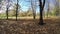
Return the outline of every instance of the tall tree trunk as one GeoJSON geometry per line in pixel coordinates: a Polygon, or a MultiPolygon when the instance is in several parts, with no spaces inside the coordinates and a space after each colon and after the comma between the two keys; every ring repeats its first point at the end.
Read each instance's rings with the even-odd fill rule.
{"type": "Polygon", "coordinates": [[[55,3],[56,11],[56,16],[59,16],[59,0],[55,0],[56,4],[55,3]]]}
{"type": "Polygon", "coordinates": [[[6,7],[6,11],[7,21],[8,19],[8,14],[9,4],[9,0],[7,0],[8,2],[6,3],[8,3],[6,7]]]}
{"type": "Polygon", "coordinates": [[[6,11],[7,21],[8,19],[8,6],[6,11]]]}
{"type": "Polygon", "coordinates": [[[47,14],[47,19],[49,15],[49,3],[48,1],[48,5],[47,14]]]}
{"type": "Polygon", "coordinates": [[[43,0],[43,2],[42,4],[42,0],[39,0],[39,4],[40,12],[40,20],[39,24],[41,25],[45,24],[43,22],[43,14],[42,16],[44,7],[45,3],[45,0],[43,0]]]}
{"type": "Polygon", "coordinates": [[[31,0],[31,6],[33,14],[33,17],[35,20],[36,16],[36,11],[35,8],[36,10],[35,5],[34,3],[37,3],[32,1],[34,0],[31,0]]]}
{"type": "Polygon", "coordinates": [[[43,16],[45,19],[45,11],[43,9],[44,13],[43,11],[43,16]]]}
{"type": "Polygon", "coordinates": [[[18,11],[18,0],[17,0],[16,11],[16,20],[17,22],[18,11]]]}

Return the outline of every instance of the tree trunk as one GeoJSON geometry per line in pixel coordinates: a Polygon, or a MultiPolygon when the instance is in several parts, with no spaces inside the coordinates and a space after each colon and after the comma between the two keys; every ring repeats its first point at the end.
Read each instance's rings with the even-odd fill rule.
{"type": "Polygon", "coordinates": [[[31,0],[31,6],[33,14],[33,17],[35,20],[36,16],[36,9],[35,11],[36,7],[35,9],[35,4],[33,4],[37,2],[34,2],[31,0]]]}
{"type": "Polygon", "coordinates": [[[6,11],[7,21],[8,19],[8,6],[6,11]]]}
{"type": "Polygon", "coordinates": [[[45,3],[45,0],[44,0],[42,4],[42,0],[39,0],[39,4],[40,12],[40,19],[39,24],[41,25],[45,24],[43,22],[43,11],[45,3]]]}
{"type": "Polygon", "coordinates": [[[18,11],[18,0],[17,0],[16,11],[16,20],[17,22],[18,11]]]}

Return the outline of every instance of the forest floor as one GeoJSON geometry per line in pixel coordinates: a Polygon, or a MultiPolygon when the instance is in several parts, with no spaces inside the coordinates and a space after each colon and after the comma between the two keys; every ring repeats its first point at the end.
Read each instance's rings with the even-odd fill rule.
{"type": "Polygon", "coordinates": [[[14,19],[4,20],[6,19],[0,19],[0,34],[60,34],[60,17],[56,18],[50,18],[46,19],[48,18],[44,19],[44,23],[46,24],[42,25],[37,24],[39,23],[39,19],[34,19],[36,20],[30,19],[20,19],[17,21],[14,19]]]}

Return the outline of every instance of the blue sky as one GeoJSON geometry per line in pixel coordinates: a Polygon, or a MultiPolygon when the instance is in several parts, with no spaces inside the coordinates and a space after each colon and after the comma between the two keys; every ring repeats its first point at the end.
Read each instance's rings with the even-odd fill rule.
{"type": "Polygon", "coordinates": [[[21,5],[21,9],[25,11],[26,10],[27,10],[30,4],[29,3],[29,2],[22,0],[20,0],[19,4],[21,5]]]}
{"type": "MultiPolygon", "coordinates": [[[[29,6],[30,6],[30,2],[27,1],[29,0],[20,0],[19,4],[21,5],[21,9],[25,11],[28,10],[29,6]]],[[[53,8],[54,0],[48,0],[50,3],[53,8]]],[[[39,7],[38,8],[37,6],[36,11],[39,11],[39,7]]],[[[47,9],[47,4],[46,2],[45,8],[47,9]]]]}

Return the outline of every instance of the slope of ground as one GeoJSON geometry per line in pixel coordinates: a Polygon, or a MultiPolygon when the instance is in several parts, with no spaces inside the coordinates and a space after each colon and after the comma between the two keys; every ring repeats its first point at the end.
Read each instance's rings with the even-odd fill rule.
{"type": "Polygon", "coordinates": [[[48,19],[44,19],[44,23],[47,23],[43,25],[40,25],[38,24],[39,20],[37,19],[34,20],[30,19],[22,19],[17,21],[9,19],[10,20],[5,20],[1,19],[0,22],[0,34],[60,34],[60,19],[58,18],[52,18],[48,19]]]}

